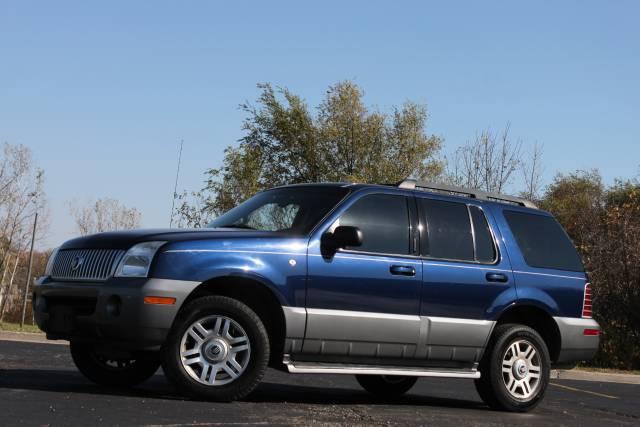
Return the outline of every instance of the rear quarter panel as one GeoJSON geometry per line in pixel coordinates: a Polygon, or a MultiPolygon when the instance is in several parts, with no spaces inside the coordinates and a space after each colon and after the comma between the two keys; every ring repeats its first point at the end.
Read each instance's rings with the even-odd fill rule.
{"type": "Polygon", "coordinates": [[[495,203],[492,208],[494,218],[503,236],[503,242],[507,249],[513,270],[516,286],[517,304],[532,305],[544,309],[553,316],[572,317],[581,317],[583,295],[586,276],[584,272],[579,272],[531,267],[526,262],[518,246],[515,238],[504,216],[504,211],[511,210],[531,214],[552,216],[546,212],[511,206],[499,206],[495,203]]]}

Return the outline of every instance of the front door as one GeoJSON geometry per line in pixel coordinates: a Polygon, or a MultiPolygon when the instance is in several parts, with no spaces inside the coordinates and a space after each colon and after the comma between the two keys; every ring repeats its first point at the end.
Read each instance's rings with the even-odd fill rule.
{"type": "Polygon", "coordinates": [[[409,359],[415,357],[420,335],[420,291],[422,284],[422,262],[417,256],[417,234],[414,236],[417,215],[413,198],[397,194],[370,193],[354,196],[329,219],[323,228],[313,235],[309,250],[307,300],[307,326],[302,353],[316,360],[346,360],[354,363],[357,359],[365,363],[369,360],[376,363],[383,359],[409,359]],[[323,233],[330,232],[340,225],[356,226],[362,231],[363,241],[362,246],[342,248],[330,255],[323,254],[320,247],[320,238],[323,233]]]}

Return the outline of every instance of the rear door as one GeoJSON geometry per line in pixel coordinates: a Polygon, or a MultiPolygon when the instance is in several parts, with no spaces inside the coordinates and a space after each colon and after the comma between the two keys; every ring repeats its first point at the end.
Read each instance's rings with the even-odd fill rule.
{"type": "Polygon", "coordinates": [[[427,359],[460,363],[478,362],[494,325],[494,317],[501,309],[515,300],[515,284],[509,260],[502,242],[495,222],[486,204],[459,201],[443,198],[417,196],[419,210],[421,251],[423,258],[423,279],[421,313],[429,322],[429,332],[427,340],[427,359]]]}

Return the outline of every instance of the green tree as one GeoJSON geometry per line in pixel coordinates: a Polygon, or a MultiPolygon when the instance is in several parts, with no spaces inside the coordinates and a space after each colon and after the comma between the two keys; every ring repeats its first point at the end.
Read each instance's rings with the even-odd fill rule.
{"type": "Polygon", "coordinates": [[[603,213],[603,205],[606,192],[600,174],[596,169],[587,171],[578,171],[567,174],[558,174],[548,188],[540,204],[541,208],[550,211],[563,226],[573,240],[586,262],[591,254],[590,250],[596,240],[597,226],[603,213]]]}
{"type": "Polygon", "coordinates": [[[352,82],[345,81],[329,87],[324,98],[313,114],[303,99],[286,88],[275,89],[269,84],[257,85],[261,92],[256,104],[242,103],[241,108],[247,115],[243,125],[244,134],[238,146],[226,148],[222,167],[206,171],[207,180],[204,188],[197,193],[180,196],[182,200],[178,213],[181,225],[200,226],[211,218],[231,208],[261,190],[279,185],[308,182],[339,181],[373,183],[396,182],[411,176],[423,179],[432,179],[442,173],[442,165],[438,158],[442,139],[426,133],[427,111],[425,106],[406,101],[401,107],[393,107],[389,114],[368,108],[364,103],[362,89],[352,82]]]}

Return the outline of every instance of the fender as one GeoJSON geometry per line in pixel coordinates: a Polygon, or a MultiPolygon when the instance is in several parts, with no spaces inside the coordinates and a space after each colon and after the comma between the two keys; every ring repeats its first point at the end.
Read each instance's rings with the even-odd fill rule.
{"type": "Polygon", "coordinates": [[[253,280],[262,284],[272,291],[282,306],[304,306],[306,278],[306,251],[298,253],[288,252],[252,251],[236,250],[229,248],[224,250],[214,249],[174,250],[167,250],[158,255],[152,273],[154,277],[198,282],[203,283],[223,277],[237,277],[253,280]]]}

